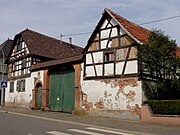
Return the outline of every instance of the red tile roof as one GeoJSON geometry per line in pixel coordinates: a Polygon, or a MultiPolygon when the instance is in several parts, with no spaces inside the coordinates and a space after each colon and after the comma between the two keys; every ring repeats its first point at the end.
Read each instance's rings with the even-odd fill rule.
{"type": "Polygon", "coordinates": [[[125,30],[131,34],[129,35],[131,35],[136,39],[142,43],[145,43],[143,44],[147,43],[149,34],[150,34],[150,31],[134,23],[129,21],[126,19],[115,13],[109,9],[105,9],[105,12],[107,12],[118,21],[119,24],[125,29],[127,29],[125,30]]]}
{"type": "Polygon", "coordinates": [[[83,48],[79,47],[75,45],[70,44],[45,35],[39,33],[28,29],[25,30],[15,36],[22,35],[23,38],[29,50],[31,55],[36,55],[49,58],[56,59],[62,59],[79,55],[81,55],[83,48]]]}
{"type": "Polygon", "coordinates": [[[177,46],[176,49],[176,55],[179,59],[180,57],[180,46],[177,46]]]}

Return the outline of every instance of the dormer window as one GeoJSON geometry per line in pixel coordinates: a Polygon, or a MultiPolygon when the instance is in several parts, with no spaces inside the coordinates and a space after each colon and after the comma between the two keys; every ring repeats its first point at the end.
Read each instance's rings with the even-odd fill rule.
{"type": "Polygon", "coordinates": [[[23,39],[22,37],[18,38],[17,37],[16,46],[16,52],[21,50],[22,49],[22,45],[23,39]]]}

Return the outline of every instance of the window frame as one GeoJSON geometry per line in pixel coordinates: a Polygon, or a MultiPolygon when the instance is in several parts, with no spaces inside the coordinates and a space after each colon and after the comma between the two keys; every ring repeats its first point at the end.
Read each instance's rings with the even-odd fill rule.
{"type": "Polygon", "coordinates": [[[12,81],[10,82],[9,93],[14,93],[14,81],[12,81]],[[12,86],[12,84],[13,84],[13,85],[12,86]]]}
{"type": "Polygon", "coordinates": [[[17,83],[16,90],[16,91],[21,92],[25,92],[25,79],[21,80],[17,80],[16,85],[17,83]]]}

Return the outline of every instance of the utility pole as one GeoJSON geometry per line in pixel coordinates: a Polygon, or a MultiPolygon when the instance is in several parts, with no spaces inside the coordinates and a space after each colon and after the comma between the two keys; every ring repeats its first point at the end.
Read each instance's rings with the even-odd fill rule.
{"type": "MultiPolygon", "coordinates": [[[[1,50],[2,52],[3,57],[2,64],[2,77],[1,81],[4,81],[4,63],[5,55],[3,50],[3,46],[1,50]]],[[[4,106],[4,88],[1,87],[1,106],[4,106]]]]}

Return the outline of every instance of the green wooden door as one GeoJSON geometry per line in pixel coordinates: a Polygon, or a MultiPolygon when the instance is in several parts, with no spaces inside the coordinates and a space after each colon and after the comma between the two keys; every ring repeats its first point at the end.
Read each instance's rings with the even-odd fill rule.
{"type": "Polygon", "coordinates": [[[74,70],[63,70],[65,71],[53,72],[50,76],[50,96],[49,105],[51,109],[55,111],[72,112],[74,108],[74,70]]]}
{"type": "Polygon", "coordinates": [[[42,105],[42,86],[39,86],[38,89],[38,109],[41,109],[42,105]]]}

